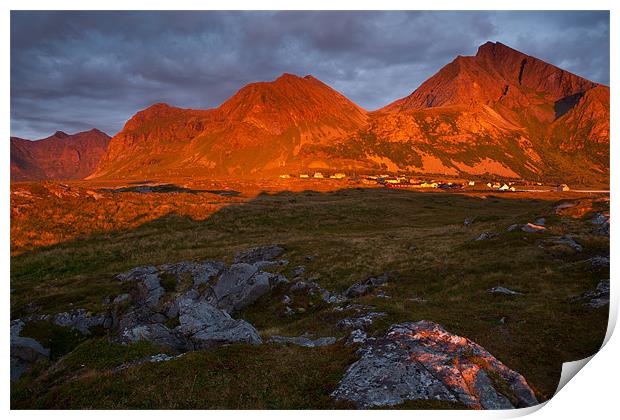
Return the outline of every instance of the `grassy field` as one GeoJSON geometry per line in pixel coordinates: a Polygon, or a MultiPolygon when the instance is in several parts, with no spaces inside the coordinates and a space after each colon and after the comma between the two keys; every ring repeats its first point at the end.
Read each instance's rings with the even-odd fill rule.
{"type": "MultiPolygon", "coordinates": [[[[186,213],[171,211],[134,226],[97,231],[52,245],[15,252],[11,259],[11,318],[83,308],[96,312],[103,308],[103,299],[122,293],[114,275],[136,266],[200,259],[219,259],[230,262],[235,252],[257,245],[282,244],[290,264],[281,271],[290,278],[294,268],[301,265],[306,268],[304,276],[337,293],[370,276],[392,271],[394,278],[382,290],[389,298],[371,294],[353,300],[389,314],[370,327],[378,335],[392,323],[427,319],[441,324],[448,330],[479,343],[508,366],[524,375],[542,401],[554,395],[563,362],[590,356],[599,348],[606,331],[608,308],[590,309],[569,299],[595,287],[600,279],[610,278],[607,268],[593,268],[588,258],[609,253],[609,237],[593,235],[590,220],[596,211],[608,209],[608,202],[591,202],[583,212],[561,216],[553,210],[560,200],[574,200],[579,196],[565,193],[527,194],[416,192],[378,188],[347,188],[333,191],[287,191],[259,194],[247,199],[231,199],[203,218],[193,218],[186,213]],[[510,224],[532,222],[545,216],[548,230],[544,233],[507,232],[510,224]],[[552,243],[551,238],[569,233],[584,249],[580,252],[552,243]],[[486,290],[499,285],[524,293],[518,296],[496,296],[486,290]],[[487,240],[474,241],[483,232],[494,232],[500,235],[487,240]]],[[[53,357],[11,387],[12,408],[345,408],[328,397],[349,365],[356,359],[353,349],[341,343],[315,349],[268,344],[255,347],[238,345],[187,354],[172,361],[114,370],[119,364],[162,351],[142,343],[132,346],[112,345],[105,336],[76,338],[60,331],[45,337],[43,326],[30,332],[53,347],[53,357]]],[[[234,316],[251,322],[265,339],[271,335],[296,335],[306,332],[343,338],[346,333],[335,326],[345,315],[318,299],[293,295],[295,315],[286,316],[281,298],[287,291],[280,288],[234,316]]],[[[152,203],[198,199],[196,195],[169,194],[147,198],[152,203]]],[[[405,408],[453,408],[442,404],[413,403],[405,408]]],[[[81,217],[76,206],[75,218],[81,217]]]]}

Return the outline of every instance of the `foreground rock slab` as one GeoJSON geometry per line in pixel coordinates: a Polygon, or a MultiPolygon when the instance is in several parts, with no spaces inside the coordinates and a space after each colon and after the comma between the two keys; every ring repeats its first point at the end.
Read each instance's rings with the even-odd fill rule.
{"type": "Polygon", "coordinates": [[[393,324],[383,338],[365,341],[365,346],[359,350],[361,358],[349,367],[337,388],[331,395],[337,399],[352,401],[360,408],[365,408],[396,405],[409,400],[435,400],[459,403],[473,409],[506,409],[526,407],[538,404],[536,397],[524,378],[503,364],[482,347],[468,339],[450,333],[438,324],[428,321],[393,324]]]}

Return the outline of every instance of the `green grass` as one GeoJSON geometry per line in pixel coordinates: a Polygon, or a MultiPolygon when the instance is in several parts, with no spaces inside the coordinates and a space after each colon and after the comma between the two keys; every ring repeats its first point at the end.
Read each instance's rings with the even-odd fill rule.
{"type": "MultiPolygon", "coordinates": [[[[247,203],[226,207],[202,222],[172,215],[143,225],[139,228],[60,244],[11,257],[12,318],[31,313],[52,313],[69,309],[69,303],[95,311],[102,308],[101,299],[123,292],[113,275],[139,265],[153,265],[192,259],[221,259],[230,262],[235,252],[253,246],[278,243],[285,247],[289,266],[282,270],[286,275],[299,264],[306,267],[305,275],[329,290],[342,292],[353,283],[387,271],[398,273],[398,278],[381,288],[391,299],[375,297],[375,293],[355,299],[389,315],[377,321],[369,332],[380,335],[391,323],[426,319],[440,323],[448,330],[472,339],[526,378],[542,401],[554,395],[563,362],[590,356],[602,343],[607,323],[607,308],[591,309],[569,302],[569,298],[594,288],[599,280],[610,276],[607,269],[593,269],[586,259],[609,251],[609,238],[592,235],[589,220],[554,217],[555,201],[504,195],[482,197],[445,193],[421,193],[382,189],[350,189],[327,193],[312,192],[264,194],[247,203]],[[580,253],[546,245],[544,239],[570,233],[585,249],[580,253]],[[533,221],[539,217],[547,217],[547,233],[506,232],[508,225],[533,221]],[[493,296],[485,290],[499,285],[523,292],[520,297],[493,296]],[[484,241],[474,241],[480,232],[499,232],[499,237],[484,241]],[[475,218],[472,226],[463,226],[464,218],[475,218]]],[[[46,388],[45,373],[29,380],[43,385],[27,394],[17,392],[12,395],[13,407],[94,408],[339,408],[328,396],[355,355],[338,345],[313,350],[290,346],[232,346],[189,354],[177,360],[113,373],[108,371],[122,360],[84,350],[88,342],[113,355],[116,350],[106,350],[103,342],[90,340],[62,358],[74,364],[84,364],[90,368],[76,377],[65,377],[46,388]],[[88,365],[98,358],[114,362],[88,365]]],[[[281,287],[234,315],[253,323],[265,339],[271,335],[297,335],[305,332],[342,338],[346,333],[335,326],[340,319],[353,313],[338,313],[319,299],[281,287]],[[291,296],[293,309],[302,309],[292,316],[284,315],[283,294],[291,296]]],[[[428,403],[407,403],[399,408],[425,408],[428,403]]]]}

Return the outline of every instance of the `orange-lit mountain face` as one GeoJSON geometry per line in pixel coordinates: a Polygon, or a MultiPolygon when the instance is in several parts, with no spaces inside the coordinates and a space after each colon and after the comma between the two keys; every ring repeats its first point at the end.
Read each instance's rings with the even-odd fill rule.
{"type": "Polygon", "coordinates": [[[216,109],[201,111],[186,110],[158,104],[136,114],[112,140],[108,152],[92,177],[116,178],[170,175],[206,175],[213,174],[242,177],[259,172],[280,172],[282,168],[297,162],[300,150],[307,144],[326,145],[365,126],[367,119],[366,111],[312,76],[301,77],[285,74],[272,82],[264,82],[247,85],[216,109]]]}
{"type": "Polygon", "coordinates": [[[425,82],[410,95],[374,112],[367,112],[312,76],[301,77],[285,74],[272,82],[249,84],[217,108],[204,111],[186,110],[158,104],[136,114],[112,140],[107,152],[92,177],[113,179],[176,176],[271,176],[277,174],[318,170],[345,171],[406,171],[420,173],[456,175],[480,175],[590,183],[609,183],[609,88],[589,81],[499,43],[485,43],[473,57],[458,57],[425,82]]]}
{"type": "Polygon", "coordinates": [[[58,179],[81,179],[92,173],[107,149],[110,139],[108,135],[96,129],[69,135],[59,130],[53,135],[42,140],[33,141],[14,137],[10,138],[11,168],[11,179],[16,181],[29,180],[58,179]]]}

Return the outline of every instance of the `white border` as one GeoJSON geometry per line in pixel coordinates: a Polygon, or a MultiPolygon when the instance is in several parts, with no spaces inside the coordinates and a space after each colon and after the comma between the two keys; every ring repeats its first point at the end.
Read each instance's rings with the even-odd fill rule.
{"type": "MultiPolygon", "coordinates": [[[[363,10],[404,9],[424,10],[611,10],[611,62],[612,110],[618,109],[618,98],[613,87],[617,81],[618,68],[618,56],[613,47],[618,48],[617,30],[620,13],[617,0],[591,0],[587,2],[571,0],[558,1],[538,0],[480,0],[462,1],[438,0],[416,1],[394,0],[370,1],[366,0],[348,1],[320,0],[306,1],[266,0],[260,1],[228,0],[224,2],[185,0],[157,3],[145,0],[114,0],[85,2],[74,0],[57,0],[53,2],[38,0],[8,1],[4,2],[8,7],[0,18],[4,61],[0,69],[4,83],[2,87],[3,130],[6,141],[0,163],[5,179],[0,197],[3,222],[0,226],[3,239],[2,246],[4,291],[3,332],[4,342],[2,359],[5,373],[1,397],[5,408],[9,410],[8,352],[8,335],[10,297],[8,292],[10,255],[9,236],[9,139],[10,81],[9,53],[10,47],[10,10],[45,10],[49,9],[70,10],[131,10],[155,8],[161,10],[196,10],[200,9],[229,10],[339,10],[344,9],[363,10]]],[[[620,344],[617,336],[610,336],[614,326],[610,325],[607,338],[611,338],[603,350],[593,358],[580,372],[577,379],[570,381],[543,409],[531,414],[533,418],[610,418],[619,410],[615,405],[617,398],[617,379],[620,375],[620,371],[615,355],[620,353],[620,344]]],[[[293,413],[281,412],[246,412],[224,411],[204,413],[200,411],[177,413],[162,411],[148,413],[132,411],[113,413],[120,416],[166,418],[172,415],[203,419],[205,416],[230,419],[248,415],[261,418],[313,418],[317,416],[343,416],[343,412],[328,412],[302,411],[293,413]]],[[[355,412],[355,416],[361,418],[379,418],[388,415],[394,418],[409,418],[413,416],[421,418],[491,418],[519,416],[535,410],[517,410],[506,412],[456,412],[442,411],[422,412],[400,411],[365,411],[355,412]]],[[[617,121],[612,117],[611,165],[618,161],[617,121]]],[[[82,417],[84,412],[49,411],[40,414],[53,419],[82,417]]],[[[610,319],[614,325],[618,311],[618,291],[614,285],[612,289],[612,302],[610,319]]],[[[617,171],[612,169],[611,185],[612,195],[611,206],[613,215],[617,214],[615,194],[617,182],[617,171]]],[[[28,418],[37,412],[13,411],[11,416],[28,418]]],[[[97,411],[87,414],[96,418],[108,417],[109,413],[97,411]]],[[[616,264],[612,263],[611,271],[612,283],[616,280],[616,264]]],[[[611,250],[614,262],[617,247],[612,239],[611,250]]],[[[612,238],[618,237],[616,225],[612,222],[612,238]]]]}

